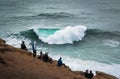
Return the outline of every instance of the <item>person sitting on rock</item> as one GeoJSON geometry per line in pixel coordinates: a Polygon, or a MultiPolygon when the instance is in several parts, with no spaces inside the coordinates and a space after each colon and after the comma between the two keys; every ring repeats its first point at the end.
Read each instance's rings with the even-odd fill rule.
{"type": "Polygon", "coordinates": [[[40,53],[40,56],[37,58],[43,60],[44,62],[48,62],[52,64],[53,62],[52,57],[51,59],[48,55],[48,53],[42,54],[42,50],[40,53]]]}
{"type": "Polygon", "coordinates": [[[91,79],[95,76],[94,75],[90,69],[90,73],[88,72],[88,68],[85,72],[85,76],[87,79],[91,79]]]}
{"type": "Polygon", "coordinates": [[[89,76],[88,69],[87,69],[84,74],[85,74],[85,77],[88,78],[89,78],[89,76]]]}
{"type": "Polygon", "coordinates": [[[90,69],[89,78],[90,79],[92,79],[94,75],[90,69]]]}
{"type": "Polygon", "coordinates": [[[48,62],[49,56],[48,58],[48,53],[45,53],[45,55],[43,55],[43,60],[44,62],[48,62]]]}
{"type": "Polygon", "coordinates": [[[63,64],[66,69],[66,65],[62,62],[62,58],[60,57],[57,63],[57,66],[62,66],[63,64]]]}
{"type": "Polygon", "coordinates": [[[21,48],[21,49],[26,50],[27,50],[27,48],[24,41],[22,41],[21,48]]]}
{"type": "Polygon", "coordinates": [[[43,60],[44,53],[43,55],[42,51],[40,51],[40,56],[37,58],[43,60]]]}
{"type": "Polygon", "coordinates": [[[49,57],[48,62],[52,64],[53,62],[52,58],[49,57]]]}

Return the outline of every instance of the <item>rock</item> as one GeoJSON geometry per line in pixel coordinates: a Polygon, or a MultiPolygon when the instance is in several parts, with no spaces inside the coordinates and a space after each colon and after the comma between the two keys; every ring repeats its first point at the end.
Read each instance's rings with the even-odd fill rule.
{"type": "Polygon", "coordinates": [[[0,38],[0,44],[5,44],[6,43],[5,40],[4,40],[0,38]]]}
{"type": "Polygon", "coordinates": [[[111,75],[109,75],[103,72],[97,71],[96,72],[96,77],[95,75],[94,79],[119,79],[111,75]]]}

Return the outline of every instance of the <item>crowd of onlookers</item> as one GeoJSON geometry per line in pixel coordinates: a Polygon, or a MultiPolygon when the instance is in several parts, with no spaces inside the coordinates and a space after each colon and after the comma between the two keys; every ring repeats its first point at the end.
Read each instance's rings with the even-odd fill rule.
{"type": "MultiPolygon", "coordinates": [[[[52,65],[53,62],[52,57],[51,59],[48,55],[48,53],[43,54],[42,51],[40,51],[40,55],[36,58],[43,60],[45,62],[50,62],[52,65]]],[[[36,50],[36,47],[33,41],[31,44],[33,52],[33,55],[34,59],[37,55],[36,52],[37,54],[36,50]]],[[[57,66],[62,66],[63,65],[66,69],[66,65],[62,62],[62,58],[60,57],[58,61],[57,66]]],[[[27,48],[24,41],[22,41],[21,48],[21,49],[26,50],[27,50],[27,48]]]]}
{"type": "MultiPolygon", "coordinates": [[[[41,50],[40,53],[40,54],[37,58],[44,61],[45,62],[50,62],[52,65],[53,62],[52,57],[51,59],[48,55],[48,53],[43,54],[41,50]]],[[[87,70],[89,69],[87,69],[84,74],[87,79],[91,79],[95,76],[94,75],[91,70],[89,71],[87,70]]],[[[36,47],[33,41],[31,44],[32,45],[33,55],[34,59],[37,55],[36,54],[36,47]]],[[[57,62],[57,66],[62,66],[63,65],[66,69],[66,65],[62,62],[62,58],[60,57],[57,62]]],[[[27,48],[24,41],[22,41],[21,48],[21,49],[26,50],[27,50],[27,48]]]]}
{"type": "Polygon", "coordinates": [[[52,65],[53,62],[52,57],[51,59],[48,55],[48,53],[43,54],[42,51],[41,51],[39,56],[36,58],[43,60],[45,62],[50,62],[52,65]]]}

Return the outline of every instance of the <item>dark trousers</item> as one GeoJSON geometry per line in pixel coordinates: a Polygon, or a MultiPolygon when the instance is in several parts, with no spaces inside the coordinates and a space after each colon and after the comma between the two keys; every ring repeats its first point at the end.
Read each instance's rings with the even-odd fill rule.
{"type": "Polygon", "coordinates": [[[33,50],[33,57],[36,57],[36,50],[33,50]]]}

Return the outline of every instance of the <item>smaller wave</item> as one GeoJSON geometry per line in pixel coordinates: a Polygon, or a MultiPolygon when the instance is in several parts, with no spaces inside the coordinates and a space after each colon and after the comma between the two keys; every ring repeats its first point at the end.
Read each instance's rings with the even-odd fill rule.
{"type": "Polygon", "coordinates": [[[108,9],[105,9],[101,10],[109,13],[120,13],[120,9],[112,8],[108,9]]]}
{"type": "MultiPolygon", "coordinates": [[[[71,27],[73,26],[67,26],[66,28],[59,30],[58,30],[54,33],[53,33],[46,38],[44,37],[40,37],[40,36],[39,34],[39,39],[43,41],[44,42],[45,42],[49,44],[62,44],[71,43],[71,44],[75,41],[83,40],[82,39],[85,35],[85,31],[88,29],[84,26],[77,26],[71,27]]],[[[35,31],[37,34],[38,36],[38,32],[35,31]]]]}
{"type": "Polygon", "coordinates": [[[73,19],[73,14],[68,13],[64,12],[58,12],[54,13],[42,13],[38,14],[26,15],[17,15],[13,17],[10,18],[19,19],[34,19],[32,18],[37,19],[49,19],[47,18],[53,19],[64,18],[68,18],[72,17],[73,19]]]}
{"type": "Polygon", "coordinates": [[[107,37],[105,36],[116,37],[120,37],[120,32],[118,31],[106,31],[95,29],[88,29],[86,32],[88,36],[93,36],[98,37],[98,36],[102,37],[100,36],[105,37],[103,36],[107,37]]]}
{"type": "Polygon", "coordinates": [[[36,15],[40,17],[53,18],[67,18],[72,16],[74,15],[67,13],[63,12],[60,12],[56,13],[43,13],[36,15]]]}

